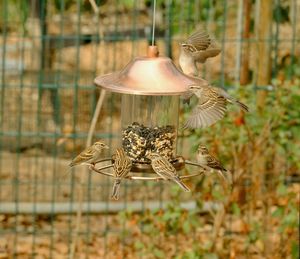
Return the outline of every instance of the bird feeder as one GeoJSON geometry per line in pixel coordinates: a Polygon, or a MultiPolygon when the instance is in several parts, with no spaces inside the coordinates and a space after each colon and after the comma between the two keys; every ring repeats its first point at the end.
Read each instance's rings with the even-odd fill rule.
{"type": "Polygon", "coordinates": [[[122,146],[126,153],[131,159],[133,163],[131,172],[153,172],[150,162],[146,157],[147,152],[156,152],[168,159],[177,170],[184,168],[185,164],[184,158],[177,155],[176,148],[179,113],[179,97],[189,89],[189,86],[201,83],[202,79],[190,77],[180,72],[170,58],[166,57],[159,57],[157,46],[149,46],[148,51],[148,55],[144,57],[137,57],[127,64],[121,71],[97,77],[94,82],[98,86],[106,90],[122,94],[121,116],[122,140],[122,146]]]}

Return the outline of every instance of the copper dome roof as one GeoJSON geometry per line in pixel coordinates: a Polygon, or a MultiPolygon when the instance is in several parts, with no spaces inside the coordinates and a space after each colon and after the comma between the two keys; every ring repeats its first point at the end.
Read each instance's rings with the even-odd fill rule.
{"type": "Polygon", "coordinates": [[[156,48],[153,56],[153,46],[149,46],[149,50],[148,57],[137,57],[130,62],[120,71],[96,77],[94,81],[96,85],[113,92],[117,92],[126,94],[147,95],[180,95],[187,91],[190,85],[201,84],[206,84],[206,81],[203,79],[191,77],[184,74],[178,69],[170,58],[166,57],[157,57],[158,53],[156,48]]]}

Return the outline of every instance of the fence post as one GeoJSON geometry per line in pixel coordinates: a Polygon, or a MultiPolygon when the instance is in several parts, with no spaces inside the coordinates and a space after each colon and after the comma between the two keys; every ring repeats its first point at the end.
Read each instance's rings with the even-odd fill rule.
{"type": "MultiPolygon", "coordinates": [[[[259,14],[259,21],[256,25],[258,26],[257,30],[258,36],[258,45],[257,60],[258,58],[257,65],[258,63],[257,72],[257,86],[265,86],[269,84],[271,76],[270,71],[271,73],[271,61],[270,57],[271,49],[271,44],[270,37],[272,18],[272,0],[264,0],[260,1],[259,14]]],[[[257,92],[257,106],[258,110],[262,112],[267,94],[267,90],[261,90],[257,92]]]]}
{"type": "Polygon", "coordinates": [[[251,17],[252,1],[250,0],[244,0],[243,5],[243,13],[244,17],[243,28],[243,35],[244,47],[242,55],[241,69],[240,74],[240,83],[241,85],[245,85],[249,83],[249,62],[250,42],[249,44],[250,33],[251,17]]]}

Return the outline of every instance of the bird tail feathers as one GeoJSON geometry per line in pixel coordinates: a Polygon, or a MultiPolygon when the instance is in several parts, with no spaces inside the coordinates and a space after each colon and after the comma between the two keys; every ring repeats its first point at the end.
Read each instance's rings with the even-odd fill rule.
{"type": "Polygon", "coordinates": [[[116,200],[120,199],[119,198],[119,192],[121,180],[120,179],[116,179],[113,186],[112,191],[111,199],[112,198],[116,200]]]}
{"type": "Polygon", "coordinates": [[[245,112],[249,112],[249,110],[248,106],[237,100],[234,102],[239,106],[240,106],[241,109],[245,112]]]}
{"type": "Polygon", "coordinates": [[[189,192],[190,192],[190,190],[180,179],[176,179],[175,181],[184,191],[189,192]]]}
{"type": "Polygon", "coordinates": [[[75,161],[72,161],[69,165],[69,167],[72,167],[76,165],[75,161]]]}
{"type": "Polygon", "coordinates": [[[232,176],[231,172],[230,172],[227,170],[218,170],[218,174],[229,184],[231,185],[233,182],[232,176]]]}
{"type": "Polygon", "coordinates": [[[227,93],[224,89],[216,87],[213,87],[213,89],[214,89],[220,94],[224,97],[230,102],[239,106],[243,111],[248,112],[249,112],[249,110],[248,106],[241,102],[236,99],[227,93]]]}

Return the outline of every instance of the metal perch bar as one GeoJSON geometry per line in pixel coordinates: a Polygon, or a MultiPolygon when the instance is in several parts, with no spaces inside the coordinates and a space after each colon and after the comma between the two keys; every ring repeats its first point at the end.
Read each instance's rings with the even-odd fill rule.
{"type": "Polygon", "coordinates": [[[196,166],[200,167],[205,170],[207,168],[204,167],[200,164],[196,162],[188,161],[190,160],[185,160],[185,164],[196,166]]]}
{"type": "Polygon", "coordinates": [[[113,167],[112,163],[111,165],[107,165],[100,168],[99,169],[95,168],[95,167],[94,165],[90,165],[89,168],[91,170],[97,173],[102,174],[104,175],[113,177],[113,174],[109,173],[103,172],[100,170],[107,169],[113,167]]]}
{"type": "Polygon", "coordinates": [[[102,159],[96,162],[96,164],[108,161],[112,161],[112,159],[110,158],[106,158],[102,159]]]}
{"type": "MultiPolygon", "coordinates": [[[[127,177],[132,180],[166,180],[161,177],[146,177],[132,176],[127,177]]],[[[189,178],[203,174],[205,173],[202,171],[200,172],[194,174],[181,176],[180,175],[180,179],[185,179],[189,178]]]]}

